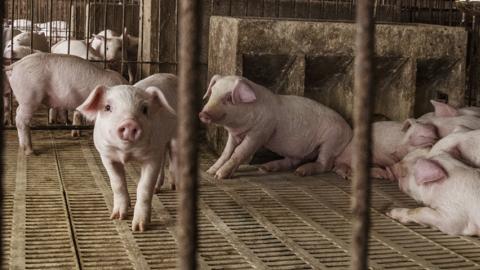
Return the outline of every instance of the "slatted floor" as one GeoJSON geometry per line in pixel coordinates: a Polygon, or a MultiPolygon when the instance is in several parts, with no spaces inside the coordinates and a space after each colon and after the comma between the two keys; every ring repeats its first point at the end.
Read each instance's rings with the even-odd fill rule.
{"type": "MultiPolygon", "coordinates": [[[[177,204],[175,191],[165,190],[154,197],[152,223],[146,233],[132,233],[130,229],[132,212],[127,221],[111,221],[109,217],[112,206],[112,196],[108,179],[88,132],[79,139],[72,138],[64,131],[34,131],[33,136],[34,147],[40,155],[26,157],[18,151],[16,131],[8,131],[6,135],[6,150],[4,154],[5,175],[2,214],[2,269],[174,269],[177,264],[175,222],[177,204]]],[[[251,166],[244,166],[235,179],[216,182],[202,171],[201,176],[199,207],[199,251],[198,263],[201,269],[344,269],[349,267],[349,251],[351,218],[349,210],[350,202],[350,183],[331,174],[301,178],[288,173],[264,175],[251,166]]],[[[376,180],[373,183],[373,207],[371,211],[373,222],[370,245],[370,266],[374,269],[480,269],[480,239],[469,237],[450,237],[435,230],[418,225],[402,225],[384,215],[387,209],[395,206],[412,207],[416,204],[400,192],[394,183],[376,180]]],[[[139,176],[139,168],[135,165],[127,165],[128,189],[134,204],[136,182],[139,176]]],[[[213,155],[203,152],[200,165],[203,170],[213,161],[213,155]]]]}

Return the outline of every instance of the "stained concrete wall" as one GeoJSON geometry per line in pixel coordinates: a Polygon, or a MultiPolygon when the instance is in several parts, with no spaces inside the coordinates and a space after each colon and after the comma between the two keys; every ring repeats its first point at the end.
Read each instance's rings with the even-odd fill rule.
{"type": "MultiPolygon", "coordinates": [[[[349,121],[352,117],[353,93],[353,70],[355,27],[352,23],[240,18],[212,16],[210,22],[209,57],[208,78],[216,74],[234,74],[244,76],[269,88],[276,93],[302,95],[316,100],[336,110],[349,121]]],[[[409,117],[420,115],[430,110],[429,99],[436,98],[448,99],[449,103],[456,106],[463,105],[464,99],[467,34],[464,28],[416,24],[402,25],[396,24],[377,24],[376,29],[376,100],[374,112],[378,119],[403,120],[409,117]]],[[[209,140],[217,151],[222,149],[224,140],[224,132],[210,127],[207,133],[209,140]]]]}

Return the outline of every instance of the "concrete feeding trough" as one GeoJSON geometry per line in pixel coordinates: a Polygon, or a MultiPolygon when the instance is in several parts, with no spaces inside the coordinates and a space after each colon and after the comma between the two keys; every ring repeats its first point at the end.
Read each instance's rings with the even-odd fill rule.
{"type": "MultiPolygon", "coordinates": [[[[334,109],[351,122],[353,99],[353,81],[355,25],[351,23],[337,22],[240,18],[213,16],[210,21],[209,63],[208,70],[209,78],[215,74],[234,74],[244,76],[255,82],[266,86],[276,93],[302,95],[318,101],[334,109]]],[[[421,115],[430,110],[429,99],[443,99],[455,106],[464,105],[465,87],[467,33],[464,28],[416,24],[377,24],[376,29],[376,89],[374,113],[377,119],[400,120],[421,115]]],[[[207,132],[209,141],[216,151],[221,151],[225,140],[225,132],[212,126],[207,132]]]]}

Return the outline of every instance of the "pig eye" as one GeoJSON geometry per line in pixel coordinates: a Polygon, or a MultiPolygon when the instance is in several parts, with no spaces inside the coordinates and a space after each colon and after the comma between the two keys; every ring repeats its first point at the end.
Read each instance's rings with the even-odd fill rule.
{"type": "Polygon", "coordinates": [[[142,113],[145,115],[149,114],[148,113],[148,108],[145,104],[142,108],[142,113]]]}
{"type": "Polygon", "coordinates": [[[224,101],[228,104],[233,104],[232,96],[231,94],[227,94],[224,99],[224,101]]]}
{"type": "Polygon", "coordinates": [[[106,105],[105,107],[105,111],[110,112],[111,112],[111,106],[110,105],[106,105]]]}

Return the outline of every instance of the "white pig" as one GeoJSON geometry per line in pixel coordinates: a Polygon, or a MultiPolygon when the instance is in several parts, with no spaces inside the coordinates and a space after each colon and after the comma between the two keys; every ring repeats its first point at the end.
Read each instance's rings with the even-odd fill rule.
{"type": "Polygon", "coordinates": [[[470,106],[471,107],[455,108],[454,106],[444,103],[433,100],[430,100],[430,101],[434,108],[434,111],[432,112],[427,113],[418,118],[417,120],[421,120],[428,119],[435,116],[438,117],[451,117],[463,115],[470,115],[480,117],[480,107],[470,106]]]}
{"type": "MultiPolygon", "coordinates": [[[[125,177],[124,164],[130,161],[137,161],[141,167],[141,174],[137,189],[137,196],[132,223],[132,231],[144,231],[150,220],[151,210],[151,202],[157,180],[160,173],[167,145],[174,135],[176,118],[174,109],[168,103],[163,91],[173,92],[177,89],[171,89],[173,82],[162,86],[162,90],[153,86],[145,90],[132,86],[125,85],[115,86],[110,88],[100,85],[96,87],[85,101],[77,108],[86,118],[91,120],[95,119],[94,142],[109,176],[114,196],[112,219],[125,219],[130,202],[125,177]]],[[[166,78],[166,81],[174,81],[176,77],[166,78]]]]}
{"type": "MultiPolygon", "coordinates": [[[[433,126],[424,125],[420,125],[410,118],[403,123],[395,121],[381,121],[372,123],[372,161],[371,176],[377,178],[390,178],[388,173],[385,168],[392,165],[400,160],[409,152],[417,148],[430,147],[439,139],[433,126]]],[[[351,176],[352,148],[352,142],[350,142],[341,155],[336,158],[334,171],[341,176],[346,178],[351,176]]]]}
{"type": "Polygon", "coordinates": [[[460,115],[456,116],[447,117],[439,116],[433,116],[419,120],[418,119],[417,124],[430,125],[435,127],[440,138],[442,138],[448,135],[460,127],[464,127],[473,130],[480,129],[480,117],[472,115],[460,115]]]}
{"type": "Polygon", "coordinates": [[[276,95],[267,89],[242,77],[236,76],[224,76],[214,75],[211,80],[204,98],[211,96],[199,115],[202,122],[207,123],[213,123],[224,126],[229,134],[226,146],[222,154],[215,164],[208,169],[207,173],[214,174],[217,179],[222,179],[231,177],[240,164],[247,161],[262,146],[284,157],[282,160],[272,161],[262,165],[260,170],[267,171],[274,171],[287,170],[298,167],[294,173],[302,176],[315,174],[332,169],[335,157],[341,153],[352,137],[351,128],[339,114],[327,107],[304,97],[284,95],[276,95]]]}
{"type": "Polygon", "coordinates": [[[69,40],[63,40],[52,46],[51,51],[53,53],[74,55],[82,58],[87,59],[87,49],[88,51],[88,60],[101,60],[103,59],[99,52],[88,46],[86,42],[82,40],[70,40],[70,52],[69,49],[69,40]]]}
{"type": "Polygon", "coordinates": [[[454,158],[447,153],[435,155],[430,155],[427,150],[417,150],[410,153],[392,168],[393,173],[399,182],[400,189],[425,206],[413,209],[401,208],[394,208],[386,214],[402,223],[413,222],[434,227],[450,235],[480,235],[480,170],[471,167],[454,158]]]}
{"type": "Polygon", "coordinates": [[[39,34],[34,32],[33,34],[29,32],[24,32],[17,35],[13,38],[13,44],[14,48],[17,46],[26,46],[30,47],[32,38],[33,36],[33,49],[45,52],[48,52],[50,48],[47,39],[44,34],[39,34]]]}
{"type": "MultiPolygon", "coordinates": [[[[147,88],[152,86],[156,87],[160,89],[166,89],[162,91],[168,103],[176,111],[177,100],[176,97],[176,91],[172,91],[177,88],[177,80],[175,75],[166,73],[157,73],[137,82],[134,86],[138,88],[146,90],[147,88]]],[[[169,174],[168,180],[171,189],[175,189],[177,176],[175,174],[177,170],[177,155],[176,142],[174,137],[167,145],[167,152],[169,159],[169,166],[168,170],[169,174]]],[[[159,174],[159,177],[155,186],[155,193],[159,193],[164,181],[163,165],[162,167],[162,173],[159,174]]]]}
{"type": "Polygon", "coordinates": [[[450,155],[471,166],[478,168],[480,168],[480,130],[469,130],[465,128],[459,128],[461,129],[450,134],[439,141],[433,146],[430,152],[431,155],[436,155],[445,152],[449,153],[450,155]]]}
{"type": "Polygon", "coordinates": [[[70,109],[74,109],[82,103],[94,88],[98,84],[110,85],[127,84],[126,80],[119,74],[110,70],[104,70],[92,64],[88,61],[75,56],[41,53],[30,55],[15,63],[5,68],[8,76],[11,88],[19,104],[16,115],[16,126],[18,131],[19,141],[19,145],[24,151],[27,156],[33,153],[30,135],[30,129],[29,125],[34,112],[43,104],[51,108],[70,109]]]}
{"type": "Polygon", "coordinates": [[[4,50],[3,57],[9,59],[20,59],[28,55],[41,52],[42,51],[37,50],[33,50],[28,46],[14,46],[12,51],[12,49],[11,44],[8,44],[4,50]]]}
{"type": "Polygon", "coordinates": [[[10,44],[12,39],[19,34],[22,33],[20,30],[13,28],[11,26],[7,28],[4,28],[3,31],[3,45],[2,49],[4,50],[7,45],[10,44]]]}

